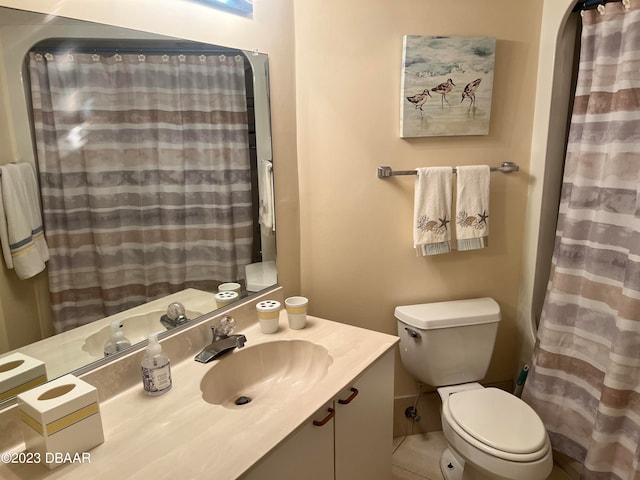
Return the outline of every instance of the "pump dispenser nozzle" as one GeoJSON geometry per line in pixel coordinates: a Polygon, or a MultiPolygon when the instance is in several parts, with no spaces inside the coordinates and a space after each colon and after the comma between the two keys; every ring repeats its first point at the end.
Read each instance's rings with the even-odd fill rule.
{"type": "Polygon", "coordinates": [[[158,333],[157,332],[149,334],[148,339],[148,346],[146,347],[146,351],[145,355],[152,358],[162,353],[162,349],[158,341],[158,333]]]}

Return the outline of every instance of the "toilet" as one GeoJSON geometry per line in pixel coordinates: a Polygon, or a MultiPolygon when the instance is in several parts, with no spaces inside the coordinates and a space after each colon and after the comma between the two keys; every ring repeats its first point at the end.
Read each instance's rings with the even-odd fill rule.
{"type": "Polygon", "coordinates": [[[551,446],[544,425],[536,413],[521,399],[502,390],[494,388],[485,388],[477,382],[485,376],[489,365],[501,316],[499,305],[491,298],[474,299],[401,306],[395,308],[400,345],[401,360],[406,369],[418,380],[436,388],[442,400],[442,427],[448,445],[439,462],[444,478],[448,480],[474,479],[544,480],[550,475],[553,466],[551,446]]]}

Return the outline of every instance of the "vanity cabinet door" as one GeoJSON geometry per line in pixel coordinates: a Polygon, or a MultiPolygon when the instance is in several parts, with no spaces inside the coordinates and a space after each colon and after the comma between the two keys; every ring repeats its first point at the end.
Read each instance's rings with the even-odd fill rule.
{"type": "Polygon", "coordinates": [[[309,419],[242,476],[242,480],[390,480],[393,430],[393,395],[394,351],[390,350],[374,363],[350,384],[343,393],[320,409],[309,419]]]}
{"type": "Polygon", "coordinates": [[[335,480],[390,480],[392,467],[393,405],[394,352],[391,350],[373,364],[359,377],[335,400],[335,480]]]}
{"type": "Polygon", "coordinates": [[[334,421],[333,414],[328,411],[333,409],[333,402],[329,402],[281,443],[277,446],[240,478],[244,480],[268,480],[272,479],[285,480],[334,480],[334,421]],[[316,425],[326,420],[322,426],[316,425]]]}

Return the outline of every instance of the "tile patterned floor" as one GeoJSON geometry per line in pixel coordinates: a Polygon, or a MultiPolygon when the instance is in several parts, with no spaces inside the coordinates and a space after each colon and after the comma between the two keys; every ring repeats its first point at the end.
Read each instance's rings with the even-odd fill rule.
{"type": "MultiPolygon", "coordinates": [[[[444,480],[439,465],[439,457],[446,447],[446,441],[441,430],[424,434],[411,435],[394,439],[394,451],[392,459],[393,469],[392,480],[444,480]]],[[[559,466],[555,466],[548,480],[572,480],[559,466]]]]}
{"type": "Polygon", "coordinates": [[[444,480],[439,465],[440,456],[446,447],[446,441],[441,431],[422,434],[416,434],[394,439],[394,451],[392,459],[392,480],[444,480]]]}

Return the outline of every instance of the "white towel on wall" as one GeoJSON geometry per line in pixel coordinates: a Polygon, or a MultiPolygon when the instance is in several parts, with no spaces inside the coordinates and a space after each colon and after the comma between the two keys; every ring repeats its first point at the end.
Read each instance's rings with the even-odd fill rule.
{"type": "Polygon", "coordinates": [[[262,170],[259,175],[260,187],[259,222],[262,227],[262,234],[273,234],[275,231],[275,205],[274,192],[273,169],[272,161],[266,160],[261,161],[262,170]]]}
{"type": "Polygon", "coordinates": [[[489,209],[489,197],[490,167],[485,165],[467,166],[457,167],[456,235],[457,241],[457,249],[461,251],[466,250],[479,249],[488,246],[488,239],[489,229],[488,225],[489,209]]]}
{"type": "Polygon", "coordinates": [[[451,216],[452,192],[452,167],[428,167],[417,169],[417,175],[415,187],[413,233],[414,231],[414,245],[417,255],[422,256],[451,252],[451,234],[448,226],[451,216]]]}
{"type": "Polygon", "coordinates": [[[49,258],[49,253],[44,234],[37,183],[33,167],[26,163],[3,165],[0,169],[1,173],[0,218],[0,240],[6,265],[10,269],[15,269],[17,276],[21,279],[31,278],[45,269],[45,263],[49,258]]]}

